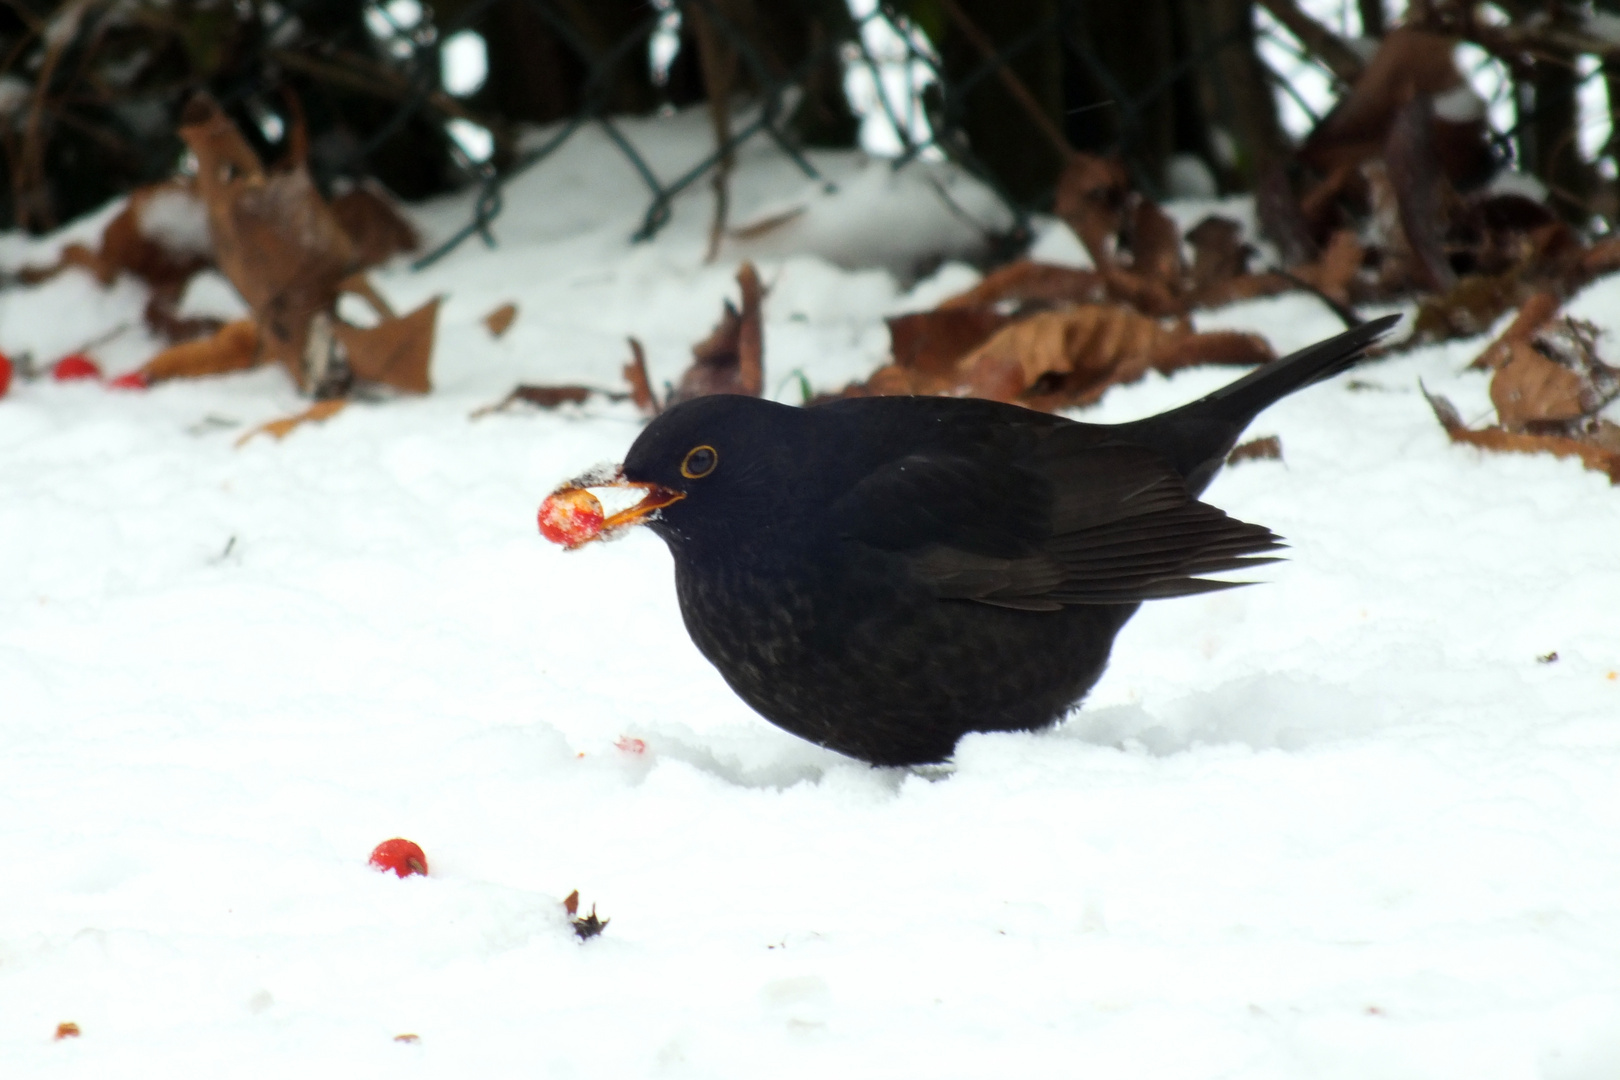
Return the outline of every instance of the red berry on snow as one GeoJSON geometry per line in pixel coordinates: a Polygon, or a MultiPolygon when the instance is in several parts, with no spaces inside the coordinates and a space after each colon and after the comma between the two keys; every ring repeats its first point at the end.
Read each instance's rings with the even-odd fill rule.
{"type": "Polygon", "coordinates": [[[629,754],[640,755],[646,752],[646,741],[636,737],[621,735],[616,741],[615,746],[620,750],[629,754]]]}
{"type": "Polygon", "coordinates": [[[4,353],[0,353],[0,397],[4,397],[8,391],[13,372],[13,365],[10,359],[4,353]]]}
{"type": "Polygon", "coordinates": [[[144,390],[150,387],[145,372],[141,369],[137,369],[111,379],[107,384],[109,388],[133,390],[144,390]]]}
{"type": "Polygon", "coordinates": [[[604,513],[599,500],[587,490],[580,488],[565,488],[547,497],[541,505],[538,515],[539,530],[546,539],[561,545],[573,547],[592,539],[601,531],[604,521],[604,513]]]}
{"type": "Polygon", "coordinates": [[[81,353],[74,353],[60,360],[53,366],[52,377],[58,381],[69,381],[85,379],[98,379],[102,376],[99,367],[93,360],[81,353]]]}
{"type": "Polygon", "coordinates": [[[369,857],[369,864],[380,870],[392,870],[401,878],[414,874],[427,875],[428,871],[425,855],[420,846],[413,842],[402,838],[395,838],[379,843],[369,857]]]}

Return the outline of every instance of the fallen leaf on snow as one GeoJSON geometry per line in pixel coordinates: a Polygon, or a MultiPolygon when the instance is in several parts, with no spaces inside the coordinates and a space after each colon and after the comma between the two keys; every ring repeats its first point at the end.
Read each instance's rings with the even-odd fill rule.
{"type": "Polygon", "coordinates": [[[492,337],[499,338],[510,328],[517,315],[517,306],[513,303],[507,302],[494,309],[484,316],[482,321],[492,337]]]}
{"type": "Polygon", "coordinates": [[[693,347],[693,362],[684,373],[672,396],[670,404],[712,394],[739,394],[758,397],[763,389],[762,285],[752,262],[743,262],[736,273],[741,292],[741,311],[726,301],[720,322],[708,338],[693,347]]]}
{"type": "Polygon", "coordinates": [[[280,441],[302,424],[325,421],[340,412],[347,404],[347,399],[328,399],[316,402],[309,408],[298,414],[268,422],[248,431],[237,440],[236,446],[240,447],[259,434],[267,434],[280,441]]]}

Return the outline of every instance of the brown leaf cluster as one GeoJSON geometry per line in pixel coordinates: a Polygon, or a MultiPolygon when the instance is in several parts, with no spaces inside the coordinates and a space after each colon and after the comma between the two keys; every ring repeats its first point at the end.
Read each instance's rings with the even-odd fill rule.
{"type": "Polygon", "coordinates": [[[706,339],[693,347],[693,361],[675,388],[668,405],[711,394],[740,394],[758,397],[763,391],[763,346],[762,313],[763,287],[753,263],[744,261],[738,268],[737,279],[741,292],[741,309],[726,301],[720,322],[706,339]]]}
{"type": "MultiPolygon", "coordinates": [[[[177,308],[194,274],[219,263],[214,206],[203,192],[218,172],[197,177],[179,176],[136,189],[104,229],[95,249],[79,243],[67,244],[55,265],[24,269],[19,276],[25,283],[39,283],[70,267],[81,267],[107,286],[125,273],[140,279],[151,291],[143,317],[154,333],[174,343],[185,342],[219,333],[223,324],[215,318],[180,318],[177,308]]],[[[276,191],[268,201],[271,215],[276,205],[289,205],[294,213],[285,226],[289,229],[304,228],[311,214],[320,219],[317,243],[340,248],[346,275],[376,266],[419,245],[419,236],[383,190],[372,182],[361,183],[326,202],[314,191],[299,155],[267,173],[229,122],[215,108],[214,113],[227,130],[210,132],[210,143],[219,149],[218,162],[237,176],[252,176],[276,191]]],[[[226,366],[157,377],[215,373],[236,369],[235,354],[226,366]]],[[[294,110],[295,126],[290,142],[302,146],[301,111],[294,110]]],[[[272,295],[287,277],[272,270],[272,295]]],[[[240,238],[234,232],[227,237],[228,245],[240,238]]],[[[187,113],[195,120],[201,111],[187,113]]],[[[227,271],[240,290],[243,286],[227,271]]],[[[252,290],[263,298],[266,291],[252,290]]]]}
{"type": "Polygon", "coordinates": [[[368,254],[362,243],[372,244],[372,254],[402,240],[377,237],[379,230],[353,225],[372,212],[353,209],[373,204],[372,197],[352,192],[346,212],[360,240],[347,233],[337,211],[321,197],[301,161],[282,171],[268,173],[233,123],[208,96],[199,95],[186,106],[179,133],[198,159],[197,191],[205,204],[216,264],[247,302],[259,331],[259,356],[281,363],[304,391],[318,398],[343,396],[355,380],[384,384],[406,392],[425,393],[438,300],[398,318],[359,272],[368,254]],[[336,302],[343,291],[360,296],[379,319],[374,326],[360,327],[339,318],[336,302]]]}
{"type": "Polygon", "coordinates": [[[929,348],[905,348],[922,335],[917,326],[935,315],[949,328],[971,309],[943,307],[936,312],[890,320],[895,360],[853,392],[876,395],[927,394],[980,397],[1046,409],[1095,402],[1110,385],[1137,380],[1150,370],[1165,372],[1198,363],[1255,364],[1273,357],[1267,342],[1252,335],[1225,332],[1197,334],[1181,322],[1165,323],[1118,304],[1079,304],[1064,308],[1038,311],[1022,318],[1007,320],[987,334],[929,337],[929,348]],[[952,340],[961,348],[953,353],[938,346],[952,340]]]}
{"type": "Polygon", "coordinates": [[[1255,200],[1263,234],[1276,245],[1285,271],[1339,306],[1419,298],[1413,341],[1430,341],[1477,334],[1540,291],[1563,298],[1600,273],[1620,268],[1620,242],[1605,240],[1591,245],[1544,203],[1529,197],[1481,187],[1500,166],[1483,107],[1456,66],[1454,38],[1412,27],[1400,27],[1383,36],[1376,53],[1302,145],[1290,167],[1276,166],[1262,175],[1255,200]]]}
{"type": "MultiPolygon", "coordinates": [[[[1191,310],[1287,291],[1295,285],[1276,274],[1250,272],[1253,248],[1243,241],[1238,223],[1211,215],[1182,237],[1173,220],[1154,201],[1131,188],[1125,168],[1119,161],[1078,152],[1072,156],[1058,182],[1054,209],[1077,236],[1092,259],[1095,270],[1066,272],[1073,277],[1064,281],[1053,268],[1041,268],[1047,277],[1045,293],[1031,292],[1022,299],[1050,301],[1111,300],[1124,303],[1149,316],[1183,316],[1191,310]],[[1194,253],[1190,267],[1183,256],[1183,241],[1194,253]]],[[[1041,275],[1027,270],[1019,272],[1032,282],[1040,281],[1041,275]]]]}
{"type": "Polygon", "coordinates": [[[1620,483],[1620,427],[1597,414],[1620,393],[1620,371],[1600,361],[1596,350],[1597,330],[1592,324],[1556,314],[1558,303],[1550,294],[1538,293],[1525,303],[1509,328],[1476,359],[1474,366],[1492,370],[1490,395],[1498,416],[1496,425],[1471,430],[1446,399],[1425,393],[1436,416],[1452,440],[1496,451],[1549,453],[1580,458],[1588,467],[1608,474],[1612,482],[1620,483]]]}

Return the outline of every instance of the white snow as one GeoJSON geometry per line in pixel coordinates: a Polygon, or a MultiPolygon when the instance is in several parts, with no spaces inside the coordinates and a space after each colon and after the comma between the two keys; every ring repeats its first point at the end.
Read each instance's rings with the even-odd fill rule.
{"type": "MultiPolygon", "coordinates": [[[[1228,469],[1207,498],[1289,538],[1289,556],[1253,588],[1147,606],[1125,630],[1087,707],[1055,731],[968,737],[952,770],[872,770],[779,732],[739,703],[685,637],[662,544],[643,532],[567,554],[537,537],[536,505],[559,480],[622,455],[641,423],[626,403],[467,418],[520,381],[617,385],[629,334],[646,343],[655,381],[674,380],[734,289],[735,247],[703,266],[711,196],[696,185],[655,242],[632,246],[645,189],[596,132],[589,132],[509,188],[494,251],[473,240],[430,270],[377,275],[396,310],[445,293],[431,396],[352,406],[327,424],[233,448],[244,427],[302,407],[279,369],[118,394],[94,385],[20,380],[0,403],[0,1053],[5,1076],[1100,1077],[1271,1080],[1322,1077],[1596,1080],[1620,1074],[1620,501],[1604,477],[1550,457],[1491,456],[1449,444],[1417,390],[1419,378],[1474,419],[1488,414],[1485,376],[1464,370],[1482,340],[1420,349],[1295,396],[1264,414],[1252,434],[1280,434],[1285,458],[1228,469]],[[396,835],[423,845],[432,875],[401,880],[364,865],[373,844],[396,835]],[[560,905],[573,888],[612,922],[600,939],[576,941],[560,905]],[[498,341],[478,321],[509,299],[520,315],[498,341]],[[646,740],[644,756],[614,748],[621,734],[646,740]]],[[[841,194],[821,197],[828,233],[866,238],[842,269],[815,251],[763,255],[768,389],[796,401],[795,368],[821,389],[870,372],[887,349],[882,316],[927,305],[973,279],[959,262],[907,291],[884,266],[958,243],[937,200],[891,221],[857,161],[817,155],[841,194]]],[[[140,328],[141,293],[68,273],[33,291],[0,291],[0,348],[45,362],[125,322],[131,328],[94,351],[113,373],[156,348],[140,328]]],[[[1338,329],[1316,300],[1291,295],[1211,312],[1200,324],[1264,331],[1282,351],[1338,329]]],[[[1184,402],[1234,376],[1204,367],[1111,391],[1086,418],[1121,420],[1184,402]]],[[[741,155],[733,221],[799,196],[806,181],[762,144],[741,155]]],[[[627,127],[666,172],[702,154],[704,116],[627,127]]],[[[1573,310],[1620,331],[1620,283],[1591,287],[1573,310]]],[[[464,198],[421,210],[422,228],[441,237],[466,219],[464,198]]],[[[51,246],[0,238],[8,266],[51,246]]]]}
{"type": "Polygon", "coordinates": [[[198,253],[208,257],[212,250],[209,234],[206,209],[201,199],[191,192],[169,188],[156,191],[139,208],[136,215],[138,229],[142,235],[176,253],[185,254],[198,253]]]}

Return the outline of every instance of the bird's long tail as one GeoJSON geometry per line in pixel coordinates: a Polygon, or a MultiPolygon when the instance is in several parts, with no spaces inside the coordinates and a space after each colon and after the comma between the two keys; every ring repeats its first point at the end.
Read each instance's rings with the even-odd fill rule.
{"type": "Polygon", "coordinates": [[[1200,492],[1209,482],[1249,423],[1268,406],[1301,388],[1332,377],[1357,364],[1363,352],[1397,322],[1400,316],[1386,316],[1366,323],[1267,364],[1204,397],[1154,417],[1121,426],[1122,434],[1157,448],[1169,456],[1194,493],[1200,492]]]}

